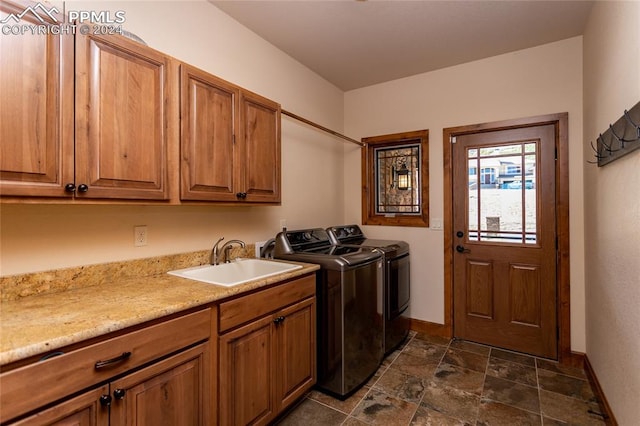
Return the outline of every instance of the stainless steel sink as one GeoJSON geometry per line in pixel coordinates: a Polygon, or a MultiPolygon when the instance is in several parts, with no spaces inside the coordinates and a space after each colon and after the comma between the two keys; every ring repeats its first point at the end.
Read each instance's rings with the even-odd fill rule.
{"type": "Polygon", "coordinates": [[[224,286],[233,286],[255,280],[302,268],[302,266],[283,262],[278,262],[261,259],[239,259],[233,262],[216,265],[206,265],[177,270],[169,271],[168,274],[202,282],[224,286]]]}

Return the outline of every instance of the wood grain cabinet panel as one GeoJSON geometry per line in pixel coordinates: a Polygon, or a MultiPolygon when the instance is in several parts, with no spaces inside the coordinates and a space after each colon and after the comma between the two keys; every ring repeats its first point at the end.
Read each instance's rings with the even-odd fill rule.
{"type": "Polygon", "coordinates": [[[307,390],[315,383],[316,373],[316,322],[315,299],[311,298],[285,309],[278,315],[285,319],[277,325],[277,353],[276,357],[279,373],[276,378],[277,394],[277,403],[281,410],[287,407],[304,395],[307,390]]]}
{"type": "MultiPolygon", "coordinates": [[[[64,190],[65,185],[74,179],[73,158],[74,152],[73,141],[73,35],[33,34],[16,35],[8,34],[0,36],[0,55],[2,62],[0,74],[0,193],[4,196],[31,196],[68,197],[72,195],[64,190]]],[[[0,20],[6,19],[9,14],[19,14],[24,10],[25,4],[0,0],[0,20]]],[[[17,25],[40,25],[34,14],[25,14],[17,25]]],[[[52,19],[45,24],[56,24],[52,19]]]]}
{"type": "Polygon", "coordinates": [[[67,351],[63,348],[58,355],[10,370],[3,366],[0,378],[0,422],[21,418],[30,413],[36,413],[27,424],[49,424],[77,412],[78,424],[83,424],[85,418],[100,419],[100,412],[89,399],[82,398],[74,403],[64,399],[102,384],[111,382],[110,390],[102,391],[94,398],[97,402],[105,395],[111,399],[111,424],[120,424],[113,419],[126,418],[126,425],[141,424],[159,425],[187,424],[192,425],[209,424],[211,403],[210,397],[212,361],[208,343],[214,319],[211,308],[177,317],[89,345],[67,351]],[[163,423],[154,421],[160,413],[168,419],[176,419],[176,422],[163,423]],[[52,404],[60,401],[53,410],[37,411],[52,404]],[[150,418],[150,422],[140,424],[139,419],[150,418]],[[114,392],[117,388],[125,391],[120,394],[114,392]],[[124,395],[130,396],[122,402],[124,395]],[[137,395],[134,402],[131,397],[137,395]]]}
{"type": "Polygon", "coordinates": [[[246,194],[246,201],[276,203],[281,201],[280,192],[281,182],[280,107],[277,103],[247,91],[242,91],[240,116],[241,126],[239,153],[239,169],[242,193],[246,194]]]}
{"type": "Polygon", "coordinates": [[[54,406],[19,421],[10,424],[13,426],[39,426],[43,425],[54,426],[109,426],[109,408],[101,405],[99,401],[101,396],[109,394],[109,387],[106,385],[84,393],[78,396],[55,405],[54,406]]]}
{"type": "Polygon", "coordinates": [[[201,70],[186,64],[181,64],[181,196],[183,200],[237,201],[234,180],[234,138],[236,130],[236,110],[239,94],[239,88],[201,70]]]}
{"type": "Polygon", "coordinates": [[[181,200],[279,204],[281,200],[281,157],[280,104],[250,92],[187,64],[181,64],[181,92],[180,96],[181,120],[181,167],[181,200]]]}
{"type": "Polygon", "coordinates": [[[219,423],[226,425],[257,425],[268,424],[312,387],[316,380],[316,306],[315,291],[310,295],[304,291],[305,295],[292,300],[289,296],[297,293],[296,285],[305,287],[315,275],[305,277],[220,304],[220,326],[234,326],[228,331],[219,335],[219,392],[220,398],[219,423]],[[274,290],[280,287],[284,288],[277,300],[281,301],[279,306],[273,306],[274,290]],[[239,310],[255,312],[257,316],[250,318],[234,314],[239,310]],[[255,307],[256,303],[266,303],[270,308],[255,307]]]}
{"type": "Polygon", "coordinates": [[[167,164],[168,136],[167,127],[171,119],[178,119],[168,115],[170,57],[122,37],[113,36],[77,35],[76,41],[76,185],[88,185],[88,190],[83,193],[80,189],[76,196],[86,198],[167,199],[169,193],[167,164]]]}
{"type": "Polygon", "coordinates": [[[185,351],[125,377],[110,383],[110,389],[113,400],[111,407],[111,425],[143,426],[147,425],[160,426],[188,425],[199,426],[209,425],[209,362],[209,343],[207,342],[185,351]]]}
{"type": "Polygon", "coordinates": [[[236,330],[225,334],[220,337],[220,366],[219,370],[220,404],[220,424],[229,425],[252,425],[267,424],[275,415],[276,406],[272,390],[275,378],[275,349],[272,318],[266,317],[255,321],[236,330]]]}
{"type": "MultiPolygon", "coordinates": [[[[84,35],[77,33],[74,52],[74,35],[3,35],[0,39],[2,62],[0,69],[0,187],[2,197],[59,197],[97,199],[165,200],[169,198],[169,175],[168,164],[169,130],[179,119],[176,108],[171,106],[171,98],[175,92],[169,56],[120,36],[84,35]]],[[[1,17],[22,12],[27,3],[1,1],[0,8],[1,17]]],[[[25,14],[24,23],[36,25],[41,23],[28,21],[36,15],[25,14]]]]}

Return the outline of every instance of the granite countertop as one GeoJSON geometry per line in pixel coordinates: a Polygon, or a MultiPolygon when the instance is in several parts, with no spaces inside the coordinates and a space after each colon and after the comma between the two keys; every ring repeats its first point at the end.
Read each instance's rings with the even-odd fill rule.
{"type": "Polygon", "coordinates": [[[166,271],[145,276],[121,278],[108,283],[102,282],[96,285],[85,285],[21,297],[10,300],[3,299],[0,305],[0,366],[33,356],[50,352],[56,349],[182,311],[221,300],[245,292],[316,271],[319,265],[299,263],[303,268],[231,287],[226,287],[199,282],[166,274],[166,271]]]}

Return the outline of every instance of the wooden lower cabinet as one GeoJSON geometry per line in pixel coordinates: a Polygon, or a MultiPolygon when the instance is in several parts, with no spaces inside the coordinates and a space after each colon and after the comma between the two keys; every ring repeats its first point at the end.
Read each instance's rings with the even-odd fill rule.
{"type": "Polygon", "coordinates": [[[17,426],[54,425],[100,426],[115,425],[141,426],[210,425],[210,416],[208,399],[210,386],[209,375],[209,343],[206,342],[96,389],[87,392],[77,397],[62,402],[27,418],[12,424],[17,426]]]}
{"type": "Polygon", "coordinates": [[[273,323],[271,317],[265,317],[220,337],[220,352],[219,385],[221,425],[267,424],[268,420],[274,417],[275,407],[272,389],[275,366],[275,358],[273,336],[273,323]]]}
{"type": "Polygon", "coordinates": [[[215,408],[213,391],[215,367],[210,341],[216,310],[215,306],[159,322],[85,346],[68,350],[61,348],[58,355],[20,367],[2,366],[0,377],[0,424],[25,425],[93,425],[98,426],[115,425],[142,426],[207,425],[214,424],[217,416],[210,414],[215,408]]]}
{"type": "Polygon", "coordinates": [[[101,387],[87,392],[58,404],[50,408],[12,424],[16,426],[39,426],[43,425],[60,426],[107,426],[109,423],[109,413],[108,409],[100,404],[100,400],[101,396],[109,394],[108,384],[101,387]]]}
{"type": "Polygon", "coordinates": [[[285,309],[279,315],[285,319],[276,326],[276,355],[278,370],[276,377],[276,400],[279,408],[283,408],[289,406],[299,398],[315,383],[316,373],[315,361],[316,357],[316,327],[315,298],[307,300],[285,309]]]}
{"type": "MultiPolygon", "coordinates": [[[[311,388],[316,380],[316,307],[315,296],[311,296],[285,307],[259,317],[219,336],[219,384],[218,393],[220,398],[219,417],[219,425],[260,425],[267,424],[311,388]]],[[[266,296],[262,298],[268,304],[270,299],[266,296]]],[[[224,305],[221,309],[221,315],[224,315],[224,305]]]]}
{"type": "Polygon", "coordinates": [[[110,395],[113,399],[111,405],[111,425],[161,426],[188,425],[210,425],[209,400],[209,343],[204,343],[110,383],[110,395]]]}

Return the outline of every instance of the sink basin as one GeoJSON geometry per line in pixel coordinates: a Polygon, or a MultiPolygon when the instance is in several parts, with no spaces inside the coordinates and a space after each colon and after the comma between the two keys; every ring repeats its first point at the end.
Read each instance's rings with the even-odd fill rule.
{"type": "Polygon", "coordinates": [[[217,265],[206,265],[171,271],[168,274],[207,283],[225,286],[233,286],[251,281],[302,268],[302,266],[288,263],[259,259],[240,259],[229,263],[225,263],[217,265]]]}

